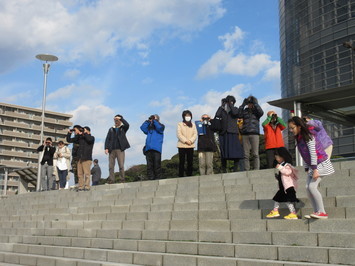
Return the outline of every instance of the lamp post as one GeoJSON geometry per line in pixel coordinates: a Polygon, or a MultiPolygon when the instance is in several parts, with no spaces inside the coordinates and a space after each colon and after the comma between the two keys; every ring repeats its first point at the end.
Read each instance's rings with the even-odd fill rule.
{"type": "MultiPolygon", "coordinates": [[[[41,127],[40,140],[40,146],[43,142],[44,124],[45,106],[46,100],[47,78],[47,75],[49,71],[50,65],[48,62],[53,62],[58,60],[58,57],[54,56],[55,55],[43,54],[40,54],[36,55],[36,58],[44,62],[43,64],[44,78],[43,90],[42,107],[41,127]]],[[[38,167],[37,182],[36,187],[36,191],[40,191],[41,186],[40,181],[41,183],[41,161],[42,155],[41,153],[39,154],[38,167]]]]}
{"type": "Polygon", "coordinates": [[[343,47],[350,49],[351,49],[351,63],[353,75],[352,77],[353,81],[354,84],[355,82],[355,67],[354,56],[355,46],[353,42],[348,41],[343,43],[343,47]]]}

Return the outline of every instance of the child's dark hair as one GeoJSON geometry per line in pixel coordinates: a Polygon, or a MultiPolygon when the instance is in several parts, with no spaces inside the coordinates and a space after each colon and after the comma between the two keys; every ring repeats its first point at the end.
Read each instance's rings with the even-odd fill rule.
{"type": "Polygon", "coordinates": [[[283,161],[292,165],[292,156],[288,150],[284,147],[280,147],[275,149],[275,155],[277,155],[283,158],[285,160],[283,161]]]}
{"type": "MultiPolygon", "coordinates": [[[[300,126],[300,133],[299,133],[303,140],[306,142],[310,141],[313,137],[312,133],[309,130],[307,125],[304,120],[297,116],[295,116],[288,120],[288,123],[292,123],[296,125],[296,126],[300,126]]],[[[296,139],[297,141],[297,137],[295,135],[296,139]]]]}

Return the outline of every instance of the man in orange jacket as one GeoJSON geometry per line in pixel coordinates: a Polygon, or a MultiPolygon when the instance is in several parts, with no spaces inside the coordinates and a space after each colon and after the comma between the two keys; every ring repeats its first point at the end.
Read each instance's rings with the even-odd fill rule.
{"type": "Polygon", "coordinates": [[[270,111],[267,113],[267,117],[266,119],[262,124],[264,130],[265,144],[266,153],[267,161],[268,168],[272,168],[276,165],[274,165],[275,157],[275,149],[280,147],[284,147],[284,143],[283,139],[282,132],[286,127],[286,125],[282,118],[278,117],[276,113],[274,111],[270,111]]]}

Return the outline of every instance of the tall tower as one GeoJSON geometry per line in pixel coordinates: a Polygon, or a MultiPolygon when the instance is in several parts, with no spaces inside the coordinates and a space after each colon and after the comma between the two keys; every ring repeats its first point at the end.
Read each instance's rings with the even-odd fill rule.
{"type": "MultiPolygon", "coordinates": [[[[280,26],[281,77],[281,98],[298,98],[301,102],[307,101],[301,97],[311,93],[320,95],[318,101],[325,92],[335,91],[335,97],[336,91],[346,89],[347,93],[355,94],[355,72],[354,49],[344,46],[345,41],[355,48],[355,0],[279,0],[280,26]]],[[[340,155],[347,156],[355,154],[355,147],[354,128],[348,125],[324,122],[326,129],[334,141],[334,155],[340,155]]],[[[355,115],[355,98],[352,107],[348,106],[355,115]]],[[[323,106],[327,108],[327,102],[322,102],[323,106]]],[[[317,102],[317,96],[313,101],[317,102]]],[[[334,109],[332,113],[336,115],[334,109]]],[[[287,112],[283,112],[285,117],[287,112]]]]}

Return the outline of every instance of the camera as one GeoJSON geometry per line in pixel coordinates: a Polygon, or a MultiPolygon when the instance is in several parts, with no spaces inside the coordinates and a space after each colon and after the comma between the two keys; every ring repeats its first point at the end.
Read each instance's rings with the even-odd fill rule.
{"type": "Polygon", "coordinates": [[[154,120],[155,119],[155,115],[151,115],[148,119],[149,120],[154,120]]]}
{"type": "Polygon", "coordinates": [[[273,113],[275,114],[272,114],[271,118],[271,122],[272,124],[276,124],[277,122],[277,114],[273,113]]]}

